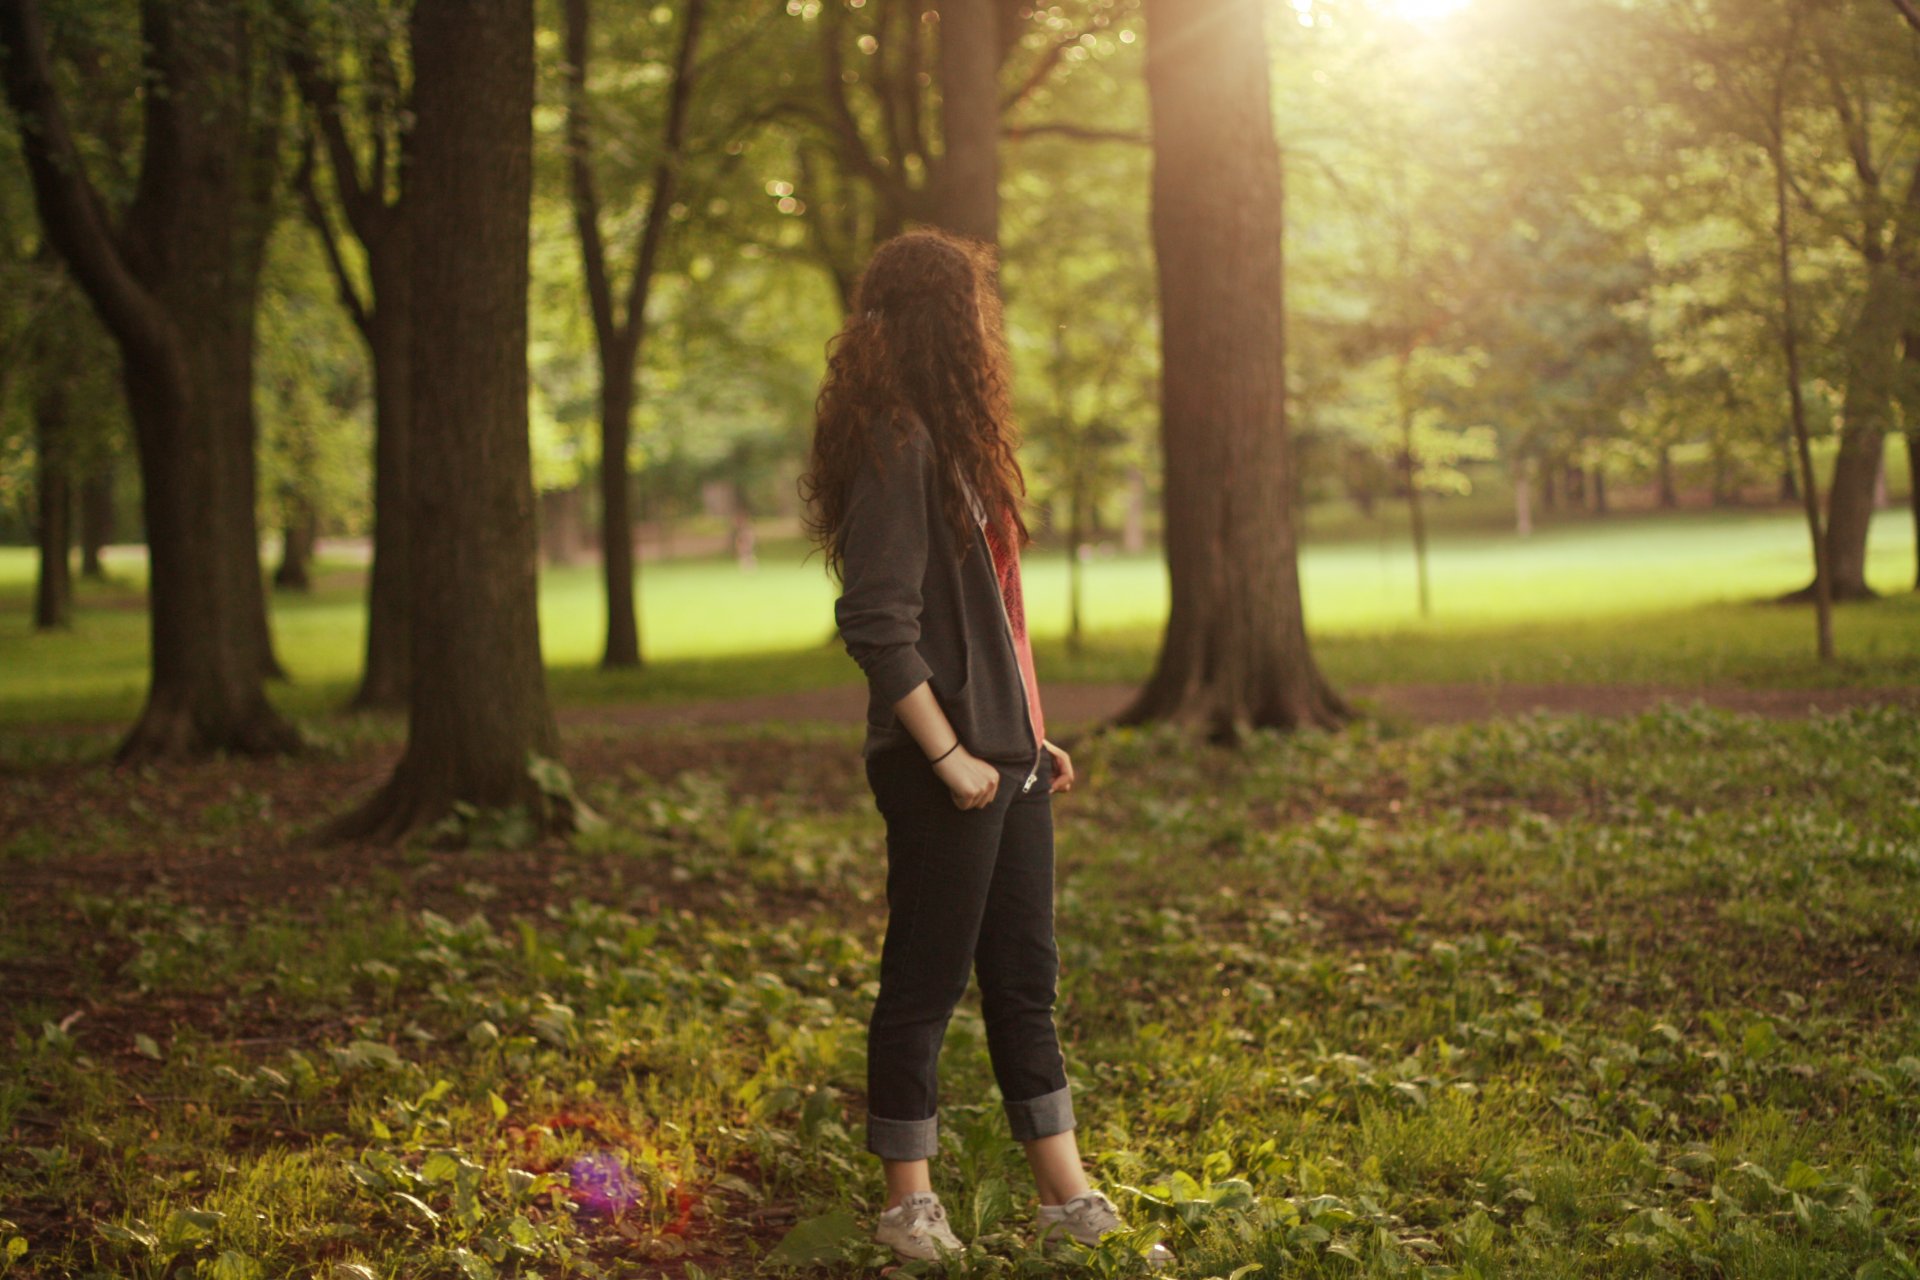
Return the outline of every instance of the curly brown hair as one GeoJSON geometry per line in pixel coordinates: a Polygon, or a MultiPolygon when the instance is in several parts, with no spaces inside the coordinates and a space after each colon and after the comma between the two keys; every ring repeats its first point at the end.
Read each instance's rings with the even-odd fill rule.
{"type": "MultiPolygon", "coordinates": [[[[1007,545],[1024,546],[1030,539],[1020,508],[1026,485],[1015,455],[1019,435],[1010,408],[1010,378],[991,246],[940,230],[920,229],[898,235],[878,246],[858,284],[849,316],[828,346],[827,370],[815,405],[815,430],[801,490],[808,504],[806,527],[836,576],[843,570],[843,528],[852,477],[883,443],[898,444],[914,415],[926,426],[940,462],[968,480],[1007,545]]],[[[965,555],[974,521],[962,489],[946,484],[943,510],[965,555]]]]}

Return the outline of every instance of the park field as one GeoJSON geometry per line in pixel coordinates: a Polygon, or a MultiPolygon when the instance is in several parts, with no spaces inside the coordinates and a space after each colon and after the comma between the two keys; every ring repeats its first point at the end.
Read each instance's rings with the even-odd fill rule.
{"type": "MultiPolygon", "coordinates": [[[[1656,685],[1681,695],[1641,715],[1546,714],[1423,726],[1376,716],[1337,734],[1259,735],[1232,753],[1153,730],[1076,738],[1081,785],[1057,803],[1061,1021],[1088,1168],[1139,1228],[1062,1261],[1033,1250],[1031,1190],[999,1113],[974,996],[948,1030],[937,1184],[969,1249],[948,1277],[1123,1277],[1155,1238],[1176,1250],[1171,1277],[1916,1279],[1920,1267],[1920,731],[1899,701],[1778,720],[1690,703],[1687,690],[1920,683],[1920,611],[1911,592],[1839,611],[1840,664],[1814,664],[1808,611],[1758,602],[1799,584],[1804,557],[1790,516],[1633,517],[1550,528],[1529,541],[1463,530],[1435,541],[1435,617],[1415,619],[1405,550],[1349,540],[1308,547],[1303,568],[1318,654],[1340,683],[1656,685]]],[[[0,1276],[375,1280],[531,1276],[708,1280],[872,1274],[885,1259],[865,1236],[882,1188],[861,1143],[865,1035],[884,917],[881,827],[859,770],[857,724],[681,726],[607,714],[569,717],[564,752],[576,792],[605,822],[568,842],[541,840],[513,813],[469,818],[463,846],[313,847],[303,837],[380,781],[401,747],[397,718],[324,715],[351,684],[361,625],[355,572],[335,565],[312,597],[275,603],[281,654],[296,678],[275,693],[311,731],[305,756],[116,769],[98,760],[139,699],[143,638],[137,559],[85,591],[73,636],[25,633],[23,556],[5,558],[0,873],[0,1276]]],[[[648,564],[643,584],[654,664],[639,674],[597,672],[595,579],[580,569],[546,574],[542,610],[556,699],[575,708],[819,687],[857,678],[828,635],[831,588],[792,548],[773,548],[750,574],[723,560],[648,564]]],[[[1149,560],[1088,565],[1089,645],[1070,655],[1060,639],[1065,565],[1037,555],[1030,576],[1049,677],[1133,680],[1150,662],[1165,580],[1149,560]]],[[[1912,577],[1903,519],[1876,526],[1874,582],[1894,594],[1912,577]]]]}
{"type": "MultiPolygon", "coordinates": [[[[1826,670],[1813,661],[1811,611],[1764,603],[1808,580],[1805,526],[1789,511],[1695,512],[1588,519],[1546,526],[1525,540],[1500,530],[1441,531],[1432,541],[1432,617],[1419,617],[1412,555],[1397,531],[1309,541],[1302,554],[1303,593],[1317,655],[1338,683],[1368,685],[1406,682],[1800,686],[1920,684],[1920,597],[1913,596],[1914,552],[1909,517],[1893,508],[1875,518],[1869,581],[1889,598],[1840,610],[1836,630],[1842,662],[1826,670]]],[[[673,699],[815,687],[858,677],[832,637],[832,583],[796,543],[772,543],[749,571],[722,557],[648,562],[639,579],[646,671],[607,674],[596,668],[605,616],[597,573],[591,566],[549,569],[542,576],[542,639],[561,704],[673,699]]],[[[36,636],[26,626],[33,568],[30,551],[0,548],[0,724],[114,722],[133,716],[144,688],[146,632],[140,592],[143,566],[136,551],[111,557],[109,583],[81,583],[75,626],[70,633],[36,636]]],[[[1062,555],[1040,550],[1027,565],[1028,600],[1044,680],[1137,680],[1148,670],[1167,605],[1166,577],[1158,556],[1098,556],[1084,564],[1086,642],[1076,654],[1065,649],[1068,568],[1062,555]]],[[[274,599],[274,627],[279,657],[291,677],[274,695],[295,713],[315,714],[343,701],[357,672],[364,625],[360,569],[322,563],[313,595],[274,599]]]]}
{"type": "MultiPolygon", "coordinates": [[[[1177,1252],[1170,1277],[1910,1278],[1920,1270],[1920,739],[1912,713],[1884,707],[1787,722],[1671,705],[1635,718],[1552,717],[1256,739],[1234,754],[1154,733],[1112,733],[1076,747],[1083,783],[1058,804],[1062,1023],[1083,1153],[1141,1231],[1059,1261],[1032,1249],[1032,1192],[1000,1116],[973,996],[960,1006],[943,1055],[943,1149],[933,1176],[970,1251],[944,1271],[955,1278],[1139,1275],[1132,1252],[1157,1236],[1177,1252]]],[[[298,761],[227,761],[128,772],[59,763],[0,778],[7,922],[0,945],[0,1274],[85,1277],[855,1277],[885,1261],[864,1235],[882,1188],[861,1143],[865,1035],[884,911],[879,824],[858,769],[856,729],[764,727],[571,732],[567,760],[604,829],[530,847],[511,822],[474,828],[475,848],[309,849],[294,839],[389,768],[396,734],[378,725],[298,761]]]]}

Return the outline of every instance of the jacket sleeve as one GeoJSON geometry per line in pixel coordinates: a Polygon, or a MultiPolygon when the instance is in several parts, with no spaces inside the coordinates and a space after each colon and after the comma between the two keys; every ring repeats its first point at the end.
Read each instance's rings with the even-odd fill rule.
{"type": "Polygon", "coordinates": [[[865,673],[874,693],[889,707],[932,676],[918,649],[923,579],[929,549],[929,481],[933,460],[930,441],[916,430],[896,449],[882,442],[851,483],[843,528],[843,591],[835,603],[835,620],[846,648],[865,673]]]}

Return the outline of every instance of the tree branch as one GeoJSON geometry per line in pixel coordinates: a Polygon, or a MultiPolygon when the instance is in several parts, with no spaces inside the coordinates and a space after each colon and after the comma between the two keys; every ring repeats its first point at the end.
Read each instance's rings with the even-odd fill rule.
{"type": "Polygon", "coordinates": [[[278,6],[289,31],[286,43],[285,61],[299,93],[312,116],[327,154],[338,200],[352,230],[364,241],[378,233],[373,224],[385,202],[370,197],[382,184],[377,170],[372,179],[364,181],[350,140],[346,134],[338,84],[320,64],[311,30],[295,4],[283,3],[278,6]]]}
{"type": "Polygon", "coordinates": [[[566,0],[564,7],[567,103],[565,132],[569,161],[572,203],[591,315],[598,343],[605,352],[617,338],[621,327],[613,311],[612,291],[600,227],[600,210],[593,170],[587,95],[587,67],[590,54],[589,0],[566,0]]]}
{"type": "Polygon", "coordinates": [[[693,87],[694,57],[706,8],[706,0],[687,0],[682,31],[671,83],[662,152],[653,177],[653,186],[628,291],[625,321],[629,351],[636,349],[644,330],[644,313],[661,243],[670,215],[676,180],[684,158],[686,123],[693,87]]]}
{"type": "Polygon", "coordinates": [[[320,241],[335,281],[339,300],[358,330],[370,340],[370,317],[341,254],[323,203],[313,179],[315,158],[313,146],[310,141],[303,149],[301,162],[294,175],[293,185],[300,198],[307,220],[320,241]]]}
{"type": "Polygon", "coordinates": [[[1920,34],[1920,5],[1916,5],[1915,0],[1891,0],[1895,7],[1916,32],[1920,34]]]}
{"type": "Polygon", "coordinates": [[[34,0],[0,1],[0,78],[4,78],[6,97],[13,108],[41,222],[48,240],[55,246],[117,340],[163,364],[185,384],[176,335],[162,307],[132,273],[114,237],[104,205],[83,171],[65,113],[52,79],[40,17],[34,0]]]}
{"type": "Polygon", "coordinates": [[[821,35],[823,83],[829,112],[828,125],[846,163],[858,171],[877,187],[898,190],[902,179],[877,161],[868,147],[845,93],[844,66],[839,38],[839,4],[827,4],[822,11],[821,35]]]}
{"type": "Polygon", "coordinates": [[[1039,122],[1030,124],[1003,126],[1002,133],[1011,140],[1018,141],[1034,136],[1051,135],[1089,142],[1114,142],[1145,146],[1152,144],[1149,136],[1139,132],[1093,128],[1065,122],[1039,122]]]}

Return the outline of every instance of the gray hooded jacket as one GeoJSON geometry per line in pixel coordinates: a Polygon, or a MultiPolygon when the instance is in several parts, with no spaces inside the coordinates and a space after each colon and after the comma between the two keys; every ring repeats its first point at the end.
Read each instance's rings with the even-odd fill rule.
{"type": "Polygon", "coordinates": [[[863,755],[916,743],[892,711],[895,703],[926,680],[966,748],[981,759],[1024,769],[1030,786],[1040,761],[1011,630],[984,532],[975,526],[964,557],[945,514],[945,485],[963,483],[941,460],[925,424],[909,416],[900,431],[879,430],[872,456],[851,484],[843,530],[843,590],[835,604],[836,623],[847,650],[866,674],[870,693],[863,755]]]}

